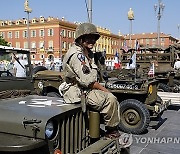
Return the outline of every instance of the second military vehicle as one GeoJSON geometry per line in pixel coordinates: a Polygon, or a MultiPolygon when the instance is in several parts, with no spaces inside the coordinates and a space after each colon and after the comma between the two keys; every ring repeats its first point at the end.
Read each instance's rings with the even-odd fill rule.
{"type": "MultiPolygon", "coordinates": [[[[149,78],[148,72],[153,69],[153,77],[157,80],[159,81],[158,88],[159,91],[170,92],[174,92],[179,93],[180,91],[180,82],[177,77],[177,71],[174,71],[174,68],[173,68],[176,57],[176,51],[174,47],[173,49],[173,46],[168,47],[170,48],[163,49],[165,48],[155,47],[141,48],[141,51],[136,53],[136,64],[139,65],[140,69],[138,70],[146,70],[146,72],[140,72],[146,74],[147,78],[149,78]]],[[[132,56],[133,52],[132,48],[129,52],[125,53],[122,54],[122,63],[125,68],[126,63],[127,64],[128,64],[132,56]]]]}

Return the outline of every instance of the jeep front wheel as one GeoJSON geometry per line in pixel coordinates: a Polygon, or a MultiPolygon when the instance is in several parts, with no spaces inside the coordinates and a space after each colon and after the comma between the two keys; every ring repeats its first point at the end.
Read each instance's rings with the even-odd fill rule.
{"type": "Polygon", "coordinates": [[[145,106],[145,105],[140,102],[140,101],[133,99],[129,99],[122,101],[120,104],[120,121],[119,128],[123,131],[129,133],[136,134],[140,134],[144,132],[147,128],[149,126],[150,120],[150,114],[148,110],[145,106]]]}

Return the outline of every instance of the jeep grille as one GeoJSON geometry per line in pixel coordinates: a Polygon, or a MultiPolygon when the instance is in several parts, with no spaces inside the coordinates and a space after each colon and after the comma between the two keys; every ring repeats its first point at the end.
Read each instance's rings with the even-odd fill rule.
{"type": "Polygon", "coordinates": [[[75,112],[70,111],[72,112],[68,113],[68,115],[65,115],[65,118],[61,119],[59,124],[59,146],[58,146],[62,153],[65,154],[77,153],[88,146],[90,141],[88,136],[87,125],[87,119],[86,115],[83,114],[81,110],[79,110],[75,112]]]}

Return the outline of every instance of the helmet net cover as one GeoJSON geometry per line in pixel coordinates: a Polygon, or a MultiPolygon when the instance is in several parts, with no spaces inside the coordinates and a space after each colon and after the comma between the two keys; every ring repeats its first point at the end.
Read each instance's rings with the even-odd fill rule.
{"type": "Polygon", "coordinates": [[[84,23],[80,24],[76,29],[75,36],[75,41],[76,43],[77,39],[85,35],[92,34],[90,35],[95,35],[96,36],[96,40],[98,40],[100,36],[99,32],[97,30],[96,26],[90,23],[84,23]]]}

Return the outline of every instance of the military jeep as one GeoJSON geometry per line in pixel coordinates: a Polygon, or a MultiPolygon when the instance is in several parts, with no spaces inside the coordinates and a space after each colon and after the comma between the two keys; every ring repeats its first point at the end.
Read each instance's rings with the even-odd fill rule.
{"type": "Polygon", "coordinates": [[[144,132],[147,128],[149,125],[151,118],[158,117],[170,104],[170,102],[163,103],[161,99],[157,94],[157,89],[158,81],[154,79],[146,79],[141,76],[137,75],[135,75],[135,70],[133,69],[120,69],[122,70],[117,70],[109,73],[109,79],[106,81],[105,86],[107,88],[116,96],[120,104],[120,113],[121,121],[119,125],[120,129],[126,132],[129,132],[135,134],[140,134],[144,132]]]}
{"type": "Polygon", "coordinates": [[[82,154],[87,153],[124,153],[129,151],[125,148],[121,148],[117,140],[108,139],[104,140],[102,135],[99,133],[99,125],[92,120],[97,120],[97,118],[91,118],[91,113],[94,117],[94,114],[89,111],[83,114],[81,104],[65,104],[63,98],[57,97],[40,96],[36,94],[36,90],[34,88],[34,81],[32,75],[32,68],[29,50],[10,47],[0,46],[0,61],[3,63],[6,59],[6,62],[17,61],[21,67],[22,63],[18,59],[18,55],[22,55],[27,58],[24,59],[28,64],[22,67],[26,73],[26,77],[16,77],[13,70],[2,70],[4,74],[0,76],[0,153],[21,154],[31,154],[29,153],[38,154],[64,154],[71,153],[69,154],[80,153],[82,154]]]}
{"type": "Polygon", "coordinates": [[[59,94],[59,87],[60,85],[63,81],[64,76],[62,72],[47,70],[48,69],[42,66],[37,66],[37,67],[33,69],[32,77],[34,82],[34,86],[35,90],[38,94],[39,95],[47,96],[62,97],[59,94]]]}
{"type": "Polygon", "coordinates": [[[162,99],[157,95],[157,91],[158,81],[153,78],[151,78],[147,79],[146,74],[145,76],[146,69],[141,71],[143,71],[143,73],[138,70],[141,68],[137,67],[136,69],[123,69],[107,70],[105,64],[105,58],[104,54],[100,52],[96,52],[94,58],[95,58],[95,62],[99,67],[99,78],[100,82],[116,96],[119,102],[120,106],[120,118],[121,120],[119,126],[122,131],[135,134],[140,134],[144,132],[146,132],[145,131],[149,125],[150,121],[152,117],[158,117],[170,104],[170,102],[167,102],[163,103],[162,99]]]}
{"type": "MultiPolygon", "coordinates": [[[[145,74],[146,74],[147,78],[149,78],[148,73],[153,62],[154,64],[154,78],[159,81],[158,88],[159,91],[168,92],[174,92],[179,93],[180,91],[180,82],[177,80],[176,75],[176,74],[173,68],[175,60],[175,50],[171,47],[164,49],[166,48],[154,47],[147,47],[149,48],[143,47],[145,48],[142,47],[140,53],[139,51],[136,55],[136,64],[140,66],[141,70],[146,70],[146,72],[141,72],[145,74]]],[[[128,53],[123,53],[122,56],[122,63],[124,64],[129,63],[129,60],[132,55],[132,49],[130,49],[128,53]]]]}

